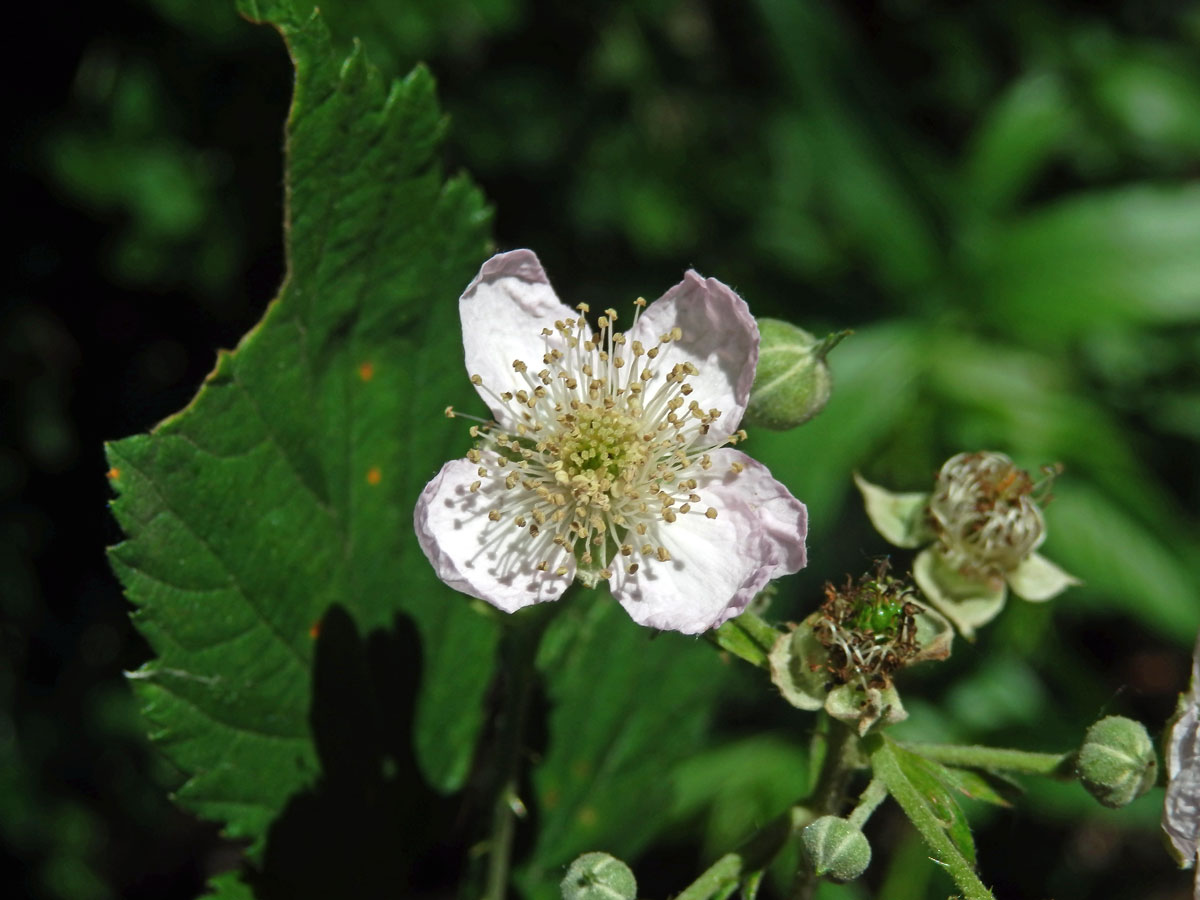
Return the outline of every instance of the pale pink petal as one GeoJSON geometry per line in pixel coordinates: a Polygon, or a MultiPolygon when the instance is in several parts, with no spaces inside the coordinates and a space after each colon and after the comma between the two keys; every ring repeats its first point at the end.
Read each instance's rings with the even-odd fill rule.
{"type": "Polygon", "coordinates": [[[799,571],[806,563],[807,510],[804,504],[796,499],[785,486],[773,477],[765,465],[736,450],[723,448],[710,452],[713,472],[726,472],[724,478],[728,489],[738,492],[757,513],[766,538],[773,544],[778,562],[769,577],[773,579],[799,571]],[[744,467],[741,473],[734,475],[730,467],[734,461],[744,467]]]}
{"type": "Polygon", "coordinates": [[[758,327],[745,302],[725,284],[714,278],[706,279],[689,269],[681,283],[672,288],[646,309],[628,335],[629,339],[640,341],[647,349],[658,344],[659,339],[677,327],[681,330],[683,339],[666,344],[650,367],[660,374],[656,384],[677,364],[691,362],[700,373],[687,379],[694,389],[688,400],[696,400],[703,410],[718,409],[722,414],[711,427],[706,440],[718,444],[736,430],[745,411],[757,364],[759,341],[758,327]]]}
{"type": "Polygon", "coordinates": [[[753,598],[777,572],[786,569],[776,537],[768,532],[763,521],[775,517],[777,498],[758,506],[742,491],[739,474],[717,470],[716,464],[700,478],[697,491],[704,500],[671,523],[661,521],[644,536],[628,537],[635,550],[631,556],[618,556],[613,563],[613,574],[609,581],[612,593],[636,622],[650,627],[692,634],[703,632],[741,613],[753,598]],[[656,554],[659,546],[665,548],[670,558],[661,562],[656,554]],[[709,519],[704,513],[709,506],[717,510],[717,518],[709,519]],[[634,574],[627,572],[630,563],[639,566],[634,574]],[[649,552],[643,552],[642,543],[650,544],[649,552]]]}
{"type": "Polygon", "coordinates": [[[464,458],[446,463],[421,493],[413,519],[419,543],[441,580],[458,591],[483,600],[508,613],[536,603],[556,600],[575,577],[575,560],[553,542],[548,532],[531,539],[527,529],[518,529],[504,509],[509,496],[499,475],[478,476],[478,465],[464,458]],[[499,522],[488,519],[492,509],[502,514],[499,522]],[[538,571],[537,564],[545,559],[549,570],[538,571]],[[480,480],[479,489],[471,493],[470,484],[480,480]],[[563,576],[553,574],[561,566],[567,569],[563,576]]]}
{"type": "Polygon", "coordinates": [[[528,250],[517,250],[495,255],[485,263],[459,300],[466,368],[470,376],[479,375],[483,381],[477,391],[503,427],[512,429],[517,423],[496,395],[528,386],[513,367],[514,360],[522,360],[533,373],[543,368],[543,358],[550,346],[561,346],[557,335],[548,339],[541,334],[543,329],[555,330],[555,323],[578,315],[559,300],[535,254],[528,250]]]}

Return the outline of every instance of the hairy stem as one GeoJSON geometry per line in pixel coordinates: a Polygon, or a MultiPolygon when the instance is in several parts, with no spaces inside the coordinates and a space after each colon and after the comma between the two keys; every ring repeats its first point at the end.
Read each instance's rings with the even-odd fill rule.
{"type": "MultiPolygon", "coordinates": [[[[825,815],[839,815],[845,803],[847,790],[851,778],[857,766],[858,752],[858,738],[850,728],[837,721],[828,720],[827,744],[821,770],[814,789],[806,805],[815,818],[825,815]]],[[[799,867],[791,887],[790,900],[811,900],[819,881],[819,877],[805,860],[799,867]]]]}
{"type": "Polygon", "coordinates": [[[881,779],[874,778],[860,796],[857,804],[853,811],[846,817],[852,825],[861,829],[877,807],[888,797],[887,787],[881,779]]]}

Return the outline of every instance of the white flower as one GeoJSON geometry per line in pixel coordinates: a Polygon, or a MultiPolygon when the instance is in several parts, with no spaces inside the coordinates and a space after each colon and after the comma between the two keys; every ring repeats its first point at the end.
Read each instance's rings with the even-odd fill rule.
{"type": "Polygon", "coordinates": [[[598,317],[599,331],[559,301],[534,253],[522,249],[490,258],[459,300],[469,378],[495,418],[469,429],[477,442],[466,458],[448,462],[422,492],[414,516],[420,544],[443,582],[508,612],[558,598],[575,577],[589,585],[606,578],[615,597],[639,624],[696,634],[736,616],[769,580],[799,570],[805,562],[806,509],[762,465],[728,446],[746,435],[737,431],[754,377],[760,335],[745,303],[724,284],[689,271],[682,282],[649,307],[639,300],[628,332],[617,331],[615,310],[598,317]]]}

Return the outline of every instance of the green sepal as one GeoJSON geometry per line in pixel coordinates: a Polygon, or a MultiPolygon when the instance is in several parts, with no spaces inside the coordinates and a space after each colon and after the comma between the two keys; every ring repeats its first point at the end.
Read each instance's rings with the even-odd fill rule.
{"type": "Polygon", "coordinates": [[[722,649],[760,668],[769,668],[768,658],[780,635],[779,631],[752,612],[745,612],[735,618],[726,622],[709,633],[710,639],[722,649]]]}
{"type": "Polygon", "coordinates": [[[827,686],[831,678],[824,664],[828,652],[814,633],[811,616],[798,626],[791,626],[791,632],[779,636],[769,655],[771,679],[787,702],[800,709],[814,711],[824,707],[828,695],[827,686]]]}
{"type": "Polygon", "coordinates": [[[935,534],[927,522],[925,513],[930,497],[929,493],[894,493],[869,482],[856,472],[853,478],[863,497],[867,515],[876,529],[889,543],[902,548],[916,548],[934,540],[935,534]]]}
{"type": "Polygon", "coordinates": [[[1005,582],[999,579],[994,583],[966,578],[948,565],[936,547],[928,547],[916,556],[912,572],[914,581],[931,604],[951,622],[967,640],[972,640],[976,628],[989,622],[997,616],[1003,608],[1007,591],[1005,582]]]}
{"type": "Polygon", "coordinates": [[[1018,567],[1007,575],[1006,580],[1013,593],[1025,600],[1033,602],[1042,602],[1053,598],[1069,587],[1083,584],[1080,580],[1071,575],[1049,560],[1035,552],[1022,561],[1018,567]]]}
{"type": "Polygon", "coordinates": [[[769,656],[772,682],[778,687],[785,700],[797,708],[812,711],[823,708],[831,716],[854,727],[860,737],[879,724],[894,724],[908,717],[895,686],[889,683],[881,688],[853,683],[831,686],[831,676],[827,666],[828,650],[816,636],[813,626],[822,614],[816,611],[790,632],[779,636],[769,656]]]}

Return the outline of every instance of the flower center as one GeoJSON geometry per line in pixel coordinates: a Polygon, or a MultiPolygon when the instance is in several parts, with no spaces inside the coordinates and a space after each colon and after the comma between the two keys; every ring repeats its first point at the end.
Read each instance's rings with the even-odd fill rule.
{"type": "Polygon", "coordinates": [[[716,519],[716,508],[702,505],[698,477],[713,465],[708,450],[745,439],[744,430],[714,442],[707,434],[722,412],[700,408],[689,380],[699,372],[692,362],[679,362],[664,372],[655,366],[664,349],[684,337],[678,327],[660,337],[656,345],[648,347],[615,330],[616,312],[610,309],[598,318],[599,332],[593,335],[584,317],[566,319],[542,331],[545,348],[540,371],[524,360],[513,360],[514,385],[499,392],[476,374],[470,380],[507,412],[505,424],[486,420],[470,429],[479,442],[467,457],[480,466],[470,491],[480,491],[486,479],[500,481],[504,494],[488,513],[493,522],[509,519],[519,529],[527,529],[529,551],[540,556],[546,568],[554,544],[573,553],[579,565],[579,576],[586,582],[611,577],[614,558],[622,555],[628,575],[638,571],[638,559],[671,560],[659,530],[690,514],[716,519]]]}
{"type": "Polygon", "coordinates": [[[893,672],[907,664],[921,649],[916,639],[916,615],[924,610],[912,601],[913,589],[907,581],[890,576],[888,562],[885,558],[878,563],[875,572],[847,582],[840,590],[827,583],[825,587],[826,598],[820,609],[821,615],[813,628],[817,638],[829,651],[828,671],[839,685],[856,681],[864,687],[886,687],[893,672]]]}
{"type": "Polygon", "coordinates": [[[1016,568],[1041,542],[1044,536],[1044,519],[1032,496],[1036,487],[1026,472],[1020,469],[1003,453],[984,452],[957,454],[942,467],[929,508],[931,520],[939,536],[943,553],[950,564],[969,577],[997,578],[1016,568]]]}
{"type": "Polygon", "coordinates": [[[639,423],[632,415],[583,403],[578,410],[563,419],[564,428],[559,451],[564,470],[573,480],[581,476],[592,483],[611,482],[620,477],[626,469],[639,468],[646,461],[646,452],[637,432],[639,423]]]}

